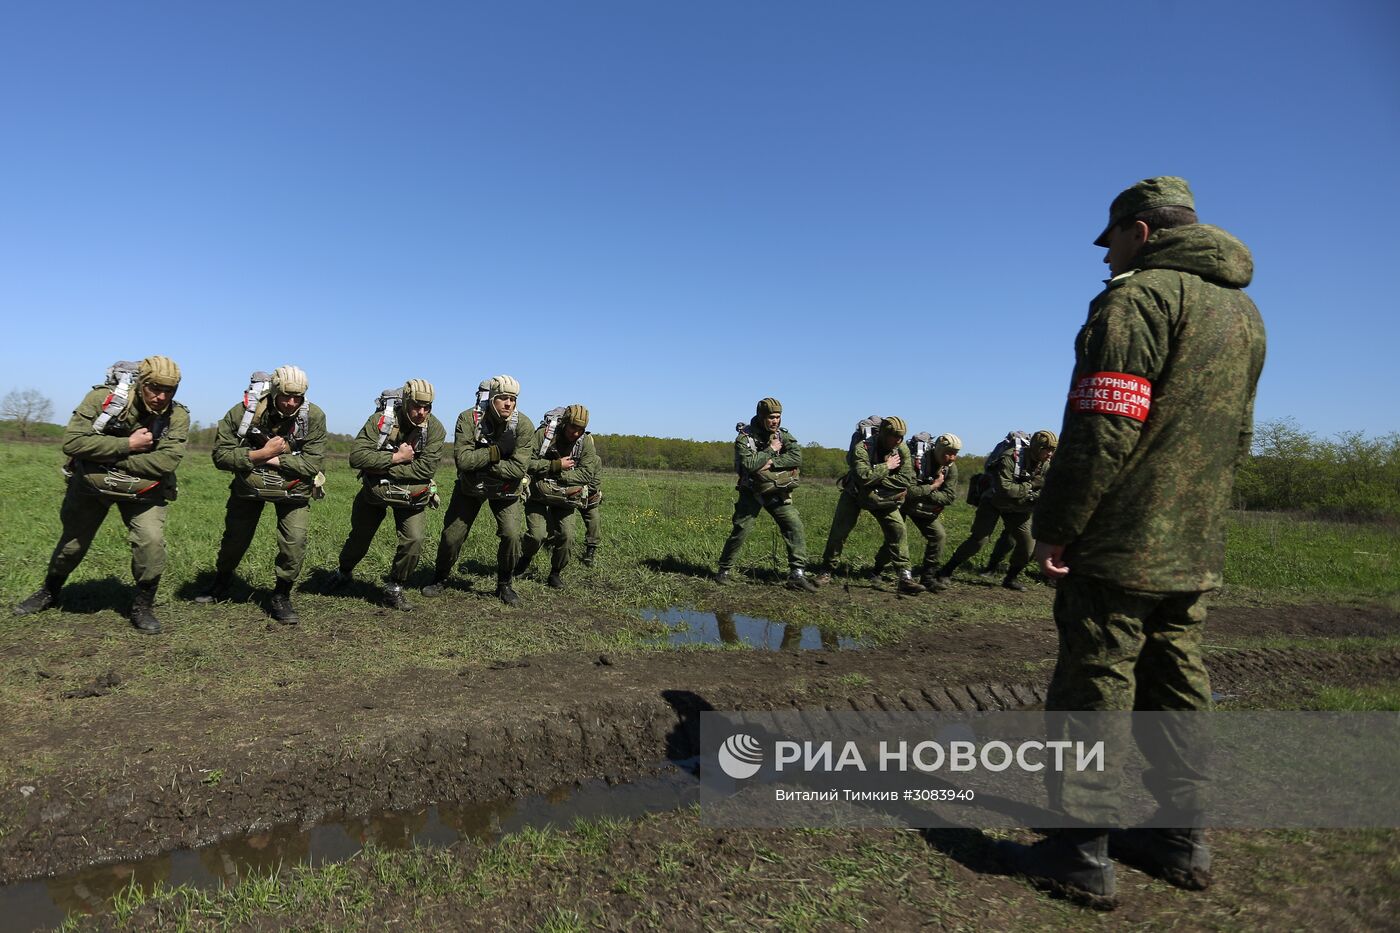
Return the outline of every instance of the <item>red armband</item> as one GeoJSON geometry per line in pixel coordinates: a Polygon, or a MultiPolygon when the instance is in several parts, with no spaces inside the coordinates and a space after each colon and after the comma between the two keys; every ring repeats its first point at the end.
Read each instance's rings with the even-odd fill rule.
{"type": "Polygon", "coordinates": [[[1099,372],[1080,377],[1074,381],[1069,393],[1070,412],[1122,415],[1144,423],[1151,409],[1152,383],[1143,377],[1117,372],[1099,372]]]}

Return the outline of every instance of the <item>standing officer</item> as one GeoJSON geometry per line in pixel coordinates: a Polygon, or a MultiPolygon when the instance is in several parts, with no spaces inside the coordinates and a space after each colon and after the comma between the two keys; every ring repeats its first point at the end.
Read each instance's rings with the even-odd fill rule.
{"type": "Polygon", "coordinates": [[[903,514],[919,529],[925,540],[925,549],[920,582],[927,588],[939,590],[946,587],[935,578],[947,533],[940,518],[944,509],[955,502],[958,473],[956,463],[963,443],[957,435],[946,433],[935,438],[932,451],[923,459],[917,483],[911,487],[902,507],[903,514]]]}
{"type": "Polygon", "coordinates": [[[442,595],[467,536],[483,504],[489,503],[497,524],[498,543],[496,595],[509,607],[520,601],[511,584],[516,566],[520,560],[525,527],[523,494],[528,484],[527,474],[534,427],[529,418],[517,410],[520,383],[511,376],[499,375],[486,382],[486,403],[463,411],[457,420],[453,454],[459,474],[445,517],[437,554],[434,581],[422,591],[427,597],[442,595]]]}
{"type": "Polygon", "coordinates": [[[907,530],[900,509],[909,491],[916,483],[911,454],[903,439],[907,428],[906,422],[895,415],[883,418],[879,430],[870,438],[856,438],[847,452],[848,473],[843,482],[843,491],[838,501],[823,558],[823,571],[817,582],[828,583],[839,561],[847,538],[856,525],[862,509],[869,511],[880,525],[885,540],[875,557],[876,575],[891,566],[898,572],[898,592],[912,595],[924,592],[926,587],[913,579],[907,547],[907,530]]]}
{"type": "MultiPolygon", "coordinates": [[[[1094,243],[1105,248],[1112,279],[1093,301],[1075,342],[1075,362],[1062,430],[1067,448],[1049,471],[1035,516],[1036,558],[1047,576],[1058,581],[1054,612],[1060,647],[1047,698],[1047,710],[1205,711],[1212,704],[1209,679],[1201,654],[1205,593],[1222,585],[1226,515],[1237,465],[1250,453],[1254,396],[1265,355],[1265,329],[1257,308],[1242,290],[1252,280],[1252,256],[1242,242],[1219,228],[1198,224],[1189,187],[1181,177],[1156,177],[1134,184],[1111,202],[1108,226],[1094,243]]],[[[1150,769],[1143,776],[1159,805],[1156,823],[1177,829],[1132,829],[1109,837],[1100,827],[1117,825],[1119,773],[1067,773],[1051,784],[1051,804],[1086,828],[1057,832],[1031,847],[1003,844],[1000,852],[1014,870],[1102,906],[1112,906],[1116,886],[1110,854],[1179,886],[1199,890],[1210,882],[1210,857],[1200,825],[1202,781],[1190,762],[1169,740],[1144,745],[1150,769]]]]}
{"type": "Polygon", "coordinates": [[[591,434],[586,431],[590,414],[582,404],[568,405],[551,426],[549,415],[534,434],[530,451],[529,470],[532,480],[525,509],[527,533],[522,545],[522,555],[515,571],[516,576],[524,573],[536,553],[547,541],[551,546],[551,569],[547,583],[552,588],[563,588],[562,572],[569,563],[574,541],[574,512],[590,497],[602,465],[591,434]]]}
{"type": "Polygon", "coordinates": [[[355,567],[364,558],[388,509],[393,512],[398,542],[383,596],[387,607],[408,612],[413,608],[402,592],[418,563],[426,533],[426,508],[438,505],[435,480],[445,440],[445,428],[431,412],[435,389],[427,380],[409,379],[393,400],[387,392],[381,409],[370,416],[353,443],[348,465],[359,470],[362,487],[352,503],[350,532],[340,554],[337,571],[326,586],[327,592],[340,589],[350,582],[355,567]]]}
{"type": "Polygon", "coordinates": [[[747,425],[739,424],[734,449],[734,458],[739,496],[734,509],[731,532],[722,549],[715,581],[722,585],[729,581],[732,565],[759,513],[766,509],[778,525],[787,549],[789,568],[788,588],[812,593],[818,588],[805,574],[805,533],[799,513],[791,500],[792,491],[796,488],[802,461],[802,449],[796,438],[782,426],[782,405],[772,397],[758,401],[755,415],[747,425]]]}
{"type": "Polygon", "coordinates": [[[323,495],[323,462],[327,431],[324,412],[305,398],[309,382],[303,369],[288,364],[273,371],[265,397],[257,401],[246,429],[243,425],[248,403],[240,402],[231,407],[218,426],[213,457],[216,467],[234,473],[226,508],[224,532],[216,561],[214,581],[195,601],[208,604],[225,596],[236,569],[253,538],[266,502],[272,501],[277,518],[278,555],[276,561],[276,585],[268,606],[273,619],[287,625],[300,622],[289,597],[299,575],[306,549],[311,501],[323,495]]]}
{"type": "Polygon", "coordinates": [[[66,580],[82,560],[114,502],[127,529],[132,555],[131,566],[137,589],[130,612],[131,623],[142,633],[159,633],[162,626],[152,610],[166,560],[164,533],[167,503],[177,498],[175,472],[185,453],[190,422],[187,408],[173,399],[182,375],[175,361],[159,355],[147,357],[138,364],[118,363],[109,373],[108,384],[93,387],[75,409],[65,431],[63,453],[71,458],[65,471],[70,476],[60,512],[61,534],[50,560],[43,585],[14,609],[16,615],[29,615],[53,606],[66,580]]]}
{"type": "Polygon", "coordinates": [[[956,568],[977,554],[995,530],[999,518],[1005,524],[1005,533],[1011,536],[1014,546],[1009,567],[1001,585],[1020,592],[1026,587],[1017,579],[1030,560],[1033,544],[1030,527],[1031,514],[1040,492],[1050,462],[1059,442],[1054,432],[1042,430],[1033,434],[1025,450],[1015,443],[1004,444],[1000,453],[989,460],[985,468],[989,481],[980,499],[969,536],[937,574],[935,585],[939,590],[947,587],[956,568]]]}

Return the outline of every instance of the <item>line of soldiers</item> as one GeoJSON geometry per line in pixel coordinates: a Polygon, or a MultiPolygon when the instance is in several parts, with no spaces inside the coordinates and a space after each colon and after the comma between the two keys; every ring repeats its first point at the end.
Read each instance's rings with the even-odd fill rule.
{"type": "MultiPolygon", "coordinates": [[[[601,462],[588,427],[589,412],[577,404],[552,410],[538,429],[517,407],[520,387],[516,379],[504,374],[481,382],[476,405],[459,415],[454,446],[457,481],[447,508],[432,582],[421,591],[429,598],[445,593],[466,537],[483,505],[490,505],[499,536],[496,595],[508,606],[520,601],[511,584],[543,546],[552,550],[548,586],[560,588],[575,542],[573,513],[582,510],[587,530],[584,564],[593,565],[600,544],[601,462]]],[[[158,633],[162,627],[152,608],[166,562],[164,531],[167,505],[177,497],[176,472],[189,441],[189,411],[174,398],[182,376],[178,365],[167,357],[153,356],[112,366],[106,384],[93,387],[75,410],[63,435],[69,481],[60,512],[61,532],[41,587],[15,607],[15,615],[29,615],[53,607],[114,503],[128,530],[136,592],[130,611],[131,624],[144,633],[158,633]]],[[[213,581],[194,601],[207,604],[226,598],[267,504],[272,504],[277,523],[276,582],[268,604],[270,616],[286,625],[300,622],[290,597],[305,558],[311,504],[324,496],[325,414],[307,399],[308,376],[290,364],[269,374],[257,373],[244,399],[229,409],[217,427],[212,462],[232,475],[213,581]]],[[[367,552],[387,512],[393,515],[398,543],[382,595],[386,606],[407,612],[412,609],[402,590],[418,564],[427,527],[426,509],[440,507],[435,479],[446,438],[444,425],[432,414],[434,387],[424,379],[410,379],[400,388],[385,391],[352,444],[349,460],[363,484],[352,502],[349,533],[326,591],[343,590],[367,552]]]]}
{"type": "Polygon", "coordinates": [[[941,513],[956,500],[961,439],[953,433],[914,435],[915,454],[905,438],[908,423],[896,416],[866,418],[853,436],[846,457],[847,469],[816,579],[806,574],[806,540],[801,518],[791,499],[801,471],[802,449],[795,437],[782,425],[782,405],[772,397],[758,401],[754,418],[738,425],[734,456],[738,494],[730,534],[721,553],[714,582],[727,585],[735,560],[759,513],[765,510],[775,519],[786,546],[789,565],[788,588],[811,592],[828,583],[841,565],[844,546],[864,510],[874,516],[885,538],[875,557],[874,580],[893,570],[897,576],[897,591],[909,595],[948,588],[954,570],[978,553],[1001,521],[1005,525],[988,567],[995,568],[1008,549],[1012,560],[1001,585],[1014,590],[1025,590],[1018,577],[1031,560],[1030,517],[1058,442],[1055,433],[1044,429],[1027,438],[1015,432],[994,450],[970,499],[978,507],[971,534],[944,565],[939,563],[946,537],[941,513]],[[906,518],[923,534],[926,545],[919,579],[915,580],[908,552],[906,518]]]}

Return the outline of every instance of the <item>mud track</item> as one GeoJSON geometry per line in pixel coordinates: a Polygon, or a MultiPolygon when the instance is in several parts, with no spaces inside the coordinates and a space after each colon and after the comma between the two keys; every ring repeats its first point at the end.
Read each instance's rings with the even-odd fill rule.
{"type": "MultiPolygon", "coordinates": [[[[106,704],[87,718],[81,731],[31,735],[0,730],[10,747],[44,748],[58,756],[58,770],[21,788],[4,787],[0,817],[11,830],[0,841],[0,882],[70,871],[89,864],[140,857],[285,823],[435,802],[462,803],[543,791],[584,779],[627,780],[696,753],[699,712],[709,709],[977,710],[1019,708],[1041,703],[1055,653],[1054,637],[1044,619],[1022,624],[980,624],[948,632],[926,632],[897,647],[845,652],[640,652],[612,655],[553,654],[502,665],[466,666],[455,672],[425,669],[374,684],[319,683],[266,695],[237,710],[208,708],[195,697],[176,707],[155,699],[114,695],[75,702],[106,704]],[[217,722],[237,726],[237,742],[213,744],[205,738],[217,722]]],[[[1208,658],[1216,690],[1225,693],[1292,693],[1322,683],[1386,682],[1400,678],[1400,647],[1369,651],[1320,651],[1310,648],[1213,650],[1208,658]]],[[[1211,615],[1211,640],[1266,634],[1386,636],[1400,634],[1400,616],[1382,610],[1312,609],[1218,609],[1211,615]]]]}

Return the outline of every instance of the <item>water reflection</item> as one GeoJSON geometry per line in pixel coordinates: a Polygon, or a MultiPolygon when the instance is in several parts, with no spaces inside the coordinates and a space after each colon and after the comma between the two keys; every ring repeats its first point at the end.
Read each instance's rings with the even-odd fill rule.
{"type": "Polygon", "coordinates": [[[678,646],[692,644],[741,645],[764,650],[824,650],[853,649],[863,647],[858,640],[845,636],[840,636],[812,625],[802,626],[722,611],[713,613],[674,608],[662,610],[643,610],[643,619],[654,619],[667,625],[671,630],[665,637],[667,645],[678,646]]]}

